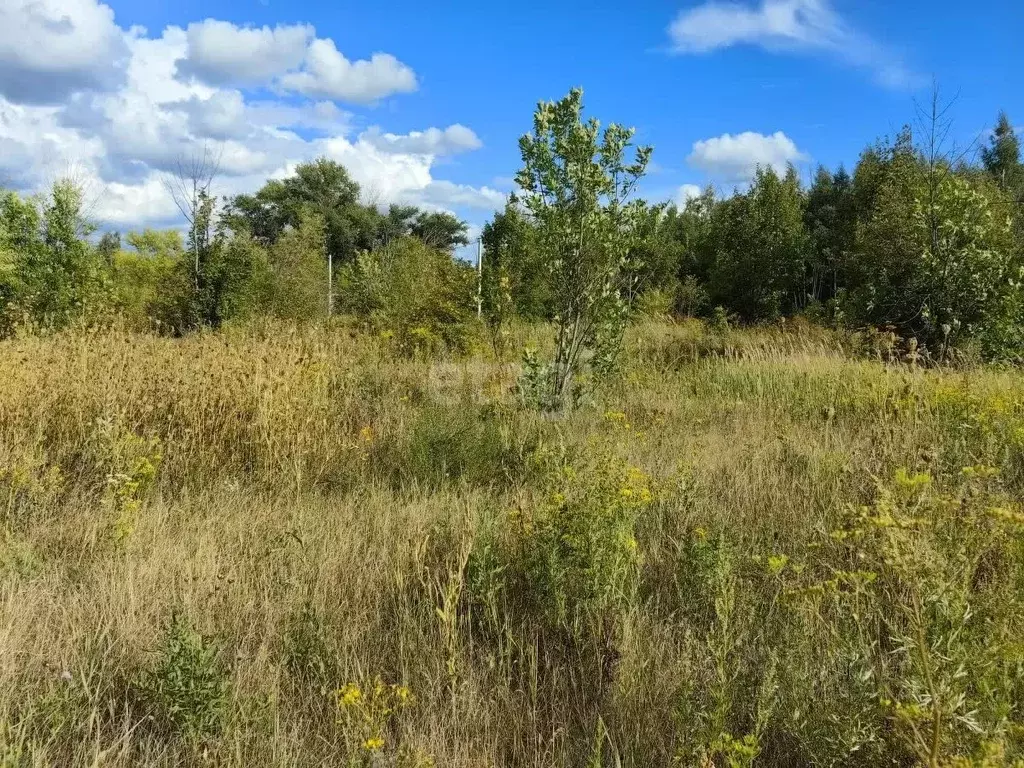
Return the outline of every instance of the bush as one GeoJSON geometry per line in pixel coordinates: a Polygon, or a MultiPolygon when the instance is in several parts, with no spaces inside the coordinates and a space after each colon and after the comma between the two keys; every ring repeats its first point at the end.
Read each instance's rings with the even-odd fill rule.
{"type": "Polygon", "coordinates": [[[533,504],[518,509],[507,518],[498,550],[485,540],[486,548],[477,553],[476,566],[490,561],[492,572],[501,573],[504,583],[514,592],[506,595],[511,602],[527,608],[528,614],[517,619],[579,639],[596,626],[613,626],[635,593],[640,562],[636,533],[637,517],[654,502],[651,478],[639,469],[626,464],[607,443],[573,460],[541,453],[536,460],[547,466],[543,491],[533,504]]]}
{"type": "Polygon", "coordinates": [[[459,262],[445,252],[433,249],[415,238],[403,237],[380,249],[360,255],[355,263],[341,271],[341,308],[359,316],[373,329],[392,341],[399,352],[408,356],[432,354],[444,349],[461,352],[466,350],[469,344],[476,289],[474,271],[470,265],[459,262]]]}
{"type": "Polygon", "coordinates": [[[661,289],[652,289],[643,293],[637,298],[634,308],[635,313],[642,317],[655,318],[664,318],[670,315],[674,307],[674,297],[668,292],[661,289]]]}
{"type": "Polygon", "coordinates": [[[881,485],[872,504],[850,509],[845,522],[814,548],[812,565],[781,563],[779,571],[790,583],[787,593],[794,609],[812,624],[823,623],[828,631],[808,627],[817,637],[830,639],[811,663],[819,675],[841,658],[859,668],[858,693],[832,696],[829,708],[807,701],[793,704],[805,716],[800,728],[831,730],[843,750],[862,750],[888,730],[896,737],[889,741],[922,766],[952,765],[955,758],[981,757],[995,748],[1009,760],[1024,756],[1024,735],[1012,723],[1020,723],[1024,676],[1017,633],[1024,620],[1024,551],[1020,546],[1024,517],[1002,489],[998,471],[987,466],[967,467],[953,490],[940,491],[930,474],[899,470],[893,482],[881,485]],[[854,722],[865,724],[859,735],[848,727],[854,722]]]}
{"type": "Polygon", "coordinates": [[[707,309],[710,299],[709,295],[705,287],[694,276],[687,276],[679,285],[676,291],[675,304],[676,311],[685,317],[697,317],[702,315],[707,309]]]}

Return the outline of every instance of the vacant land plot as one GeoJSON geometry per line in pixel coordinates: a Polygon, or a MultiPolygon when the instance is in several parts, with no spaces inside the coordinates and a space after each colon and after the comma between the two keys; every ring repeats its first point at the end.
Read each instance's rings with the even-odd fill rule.
{"type": "Polygon", "coordinates": [[[1019,373],[891,367],[854,351],[852,342],[815,329],[716,331],[697,323],[634,327],[616,382],[565,418],[548,419],[517,404],[514,365],[486,350],[458,360],[398,360],[378,340],[340,329],[229,331],[177,340],[109,331],[4,341],[0,354],[0,765],[201,765],[599,766],[1002,765],[1024,756],[1024,398],[1019,373]]]}

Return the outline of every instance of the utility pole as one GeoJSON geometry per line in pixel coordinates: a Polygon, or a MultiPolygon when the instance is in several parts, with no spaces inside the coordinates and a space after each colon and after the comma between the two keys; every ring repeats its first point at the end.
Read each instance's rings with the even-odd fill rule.
{"type": "Polygon", "coordinates": [[[477,268],[478,284],[477,297],[478,319],[482,318],[482,306],[483,302],[482,293],[482,270],[483,250],[482,237],[477,239],[477,268]]]}

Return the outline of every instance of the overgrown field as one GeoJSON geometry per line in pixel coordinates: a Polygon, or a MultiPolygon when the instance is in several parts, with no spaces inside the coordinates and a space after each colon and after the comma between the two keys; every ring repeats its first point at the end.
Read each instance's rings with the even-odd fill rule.
{"type": "Polygon", "coordinates": [[[400,360],[379,340],[340,328],[206,333],[180,340],[107,331],[0,342],[0,765],[744,766],[1012,765],[1024,756],[1024,380],[1014,371],[925,369],[876,361],[846,340],[809,327],[734,331],[687,323],[632,328],[618,378],[584,407],[556,420],[519,406],[515,385],[521,345],[550,334],[521,328],[503,360],[484,350],[463,359],[400,360]]]}

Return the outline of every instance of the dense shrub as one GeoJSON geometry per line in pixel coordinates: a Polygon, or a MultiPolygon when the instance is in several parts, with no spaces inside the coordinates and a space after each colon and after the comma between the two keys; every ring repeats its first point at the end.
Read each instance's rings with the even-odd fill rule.
{"type": "Polygon", "coordinates": [[[388,245],[360,255],[354,264],[344,270],[340,288],[342,308],[359,316],[374,330],[390,339],[401,353],[414,356],[445,350],[464,351],[469,343],[470,322],[473,316],[476,286],[474,271],[468,264],[458,262],[448,253],[434,249],[413,238],[401,238],[388,245]]]}

